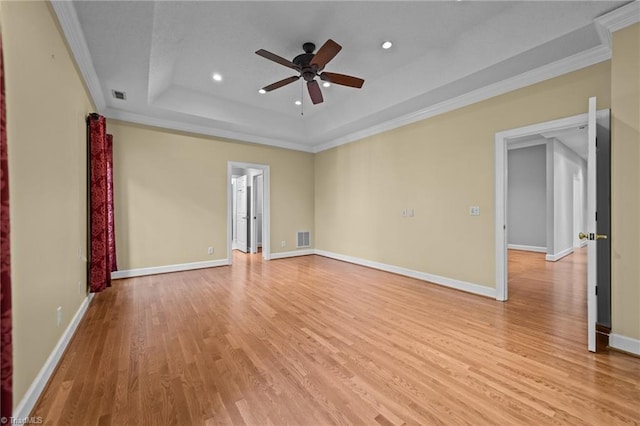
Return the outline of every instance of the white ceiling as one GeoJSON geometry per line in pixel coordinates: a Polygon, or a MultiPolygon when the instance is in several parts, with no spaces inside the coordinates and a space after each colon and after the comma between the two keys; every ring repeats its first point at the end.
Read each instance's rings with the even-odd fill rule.
{"type": "Polygon", "coordinates": [[[608,59],[611,53],[607,33],[595,19],[628,2],[608,1],[487,2],[466,0],[460,1],[405,2],[221,1],[90,1],[54,2],[54,8],[99,111],[108,117],[188,131],[314,152],[371,134],[608,59]],[[344,47],[324,70],[357,76],[366,80],[361,90],[340,86],[322,87],[325,103],[312,105],[300,81],[261,96],[257,89],[297,73],[253,53],[263,48],[291,60],[302,51],[302,43],[309,41],[320,47],[329,37],[344,47]],[[126,102],[112,98],[113,89],[126,92],[126,102]],[[395,43],[389,51],[379,47],[385,39],[395,43]],[[212,81],[213,71],[222,74],[222,82],[212,81]],[[303,108],[293,104],[302,94],[303,108]]]}
{"type": "Polygon", "coordinates": [[[539,135],[547,139],[557,139],[585,160],[588,160],[588,130],[586,125],[575,128],[549,132],[545,132],[539,135]]]}

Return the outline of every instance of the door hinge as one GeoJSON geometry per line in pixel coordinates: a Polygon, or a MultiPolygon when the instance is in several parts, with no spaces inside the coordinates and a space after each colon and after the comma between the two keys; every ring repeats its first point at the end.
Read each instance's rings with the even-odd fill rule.
{"type": "Polygon", "coordinates": [[[598,293],[598,286],[595,286],[595,294],[597,297],[598,293]]]}
{"type": "Polygon", "coordinates": [[[595,219],[597,222],[598,218],[598,213],[596,210],[595,215],[595,219]]]}

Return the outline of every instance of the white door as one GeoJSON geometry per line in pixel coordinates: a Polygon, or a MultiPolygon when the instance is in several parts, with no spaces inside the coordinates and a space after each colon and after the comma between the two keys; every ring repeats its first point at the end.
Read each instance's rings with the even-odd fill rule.
{"type": "Polygon", "coordinates": [[[252,177],[252,183],[250,212],[249,217],[251,218],[250,237],[250,252],[256,254],[261,243],[262,237],[261,238],[262,230],[262,194],[263,190],[262,185],[263,180],[261,175],[256,175],[252,177]]]}
{"type": "Polygon", "coordinates": [[[247,176],[245,175],[236,179],[236,207],[237,239],[236,248],[246,253],[248,251],[247,230],[248,219],[247,204],[247,176]]]}
{"type": "Polygon", "coordinates": [[[597,195],[596,142],[597,127],[596,116],[596,97],[589,98],[588,123],[588,138],[587,195],[587,217],[584,223],[586,226],[586,235],[582,233],[579,237],[588,239],[587,292],[587,314],[588,336],[588,350],[592,352],[596,352],[597,295],[596,297],[597,273],[597,246],[596,211],[597,195]]]}

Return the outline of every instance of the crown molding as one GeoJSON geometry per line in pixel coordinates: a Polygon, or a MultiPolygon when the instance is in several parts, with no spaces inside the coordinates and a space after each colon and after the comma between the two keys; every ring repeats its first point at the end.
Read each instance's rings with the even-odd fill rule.
{"type": "Polygon", "coordinates": [[[602,16],[595,19],[595,23],[607,29],[611,33],[617,31],[634,24],[640,22],[640,1],[634,0],[633,2],[629,3],[602,16]]]}
{"type": "Polygon", "coordinates": [[[134,113],[107,107],[103,114],[106,118],[143,125],[184,132],[235,140],[242,142],[259,144],[279,148],[312,153],[313,151],[312,147],[294,142],[284,142],[278,139],[268,138],[246,133],[227,130],[206,126],[154,117],[142,114],[134,113]]]}
{"type": "Polygon", "coordinates": [[[601,45],[541,67],[467,93],[425,108],[350,134],[316,146],[313,152],[317,153],[361,139],[451,111],[534,84],[575,71],[611,59],[611,49],[605,45],[601,45]]]}
{"type": "Polygon", "coordinates": [[[106,102],[103,91],[94,66],[91,55],[80,24],[72,1],[50,1],[54,11],[69,46],[95,106],[98,112],[101,113],[106,109],[106,102]]]}

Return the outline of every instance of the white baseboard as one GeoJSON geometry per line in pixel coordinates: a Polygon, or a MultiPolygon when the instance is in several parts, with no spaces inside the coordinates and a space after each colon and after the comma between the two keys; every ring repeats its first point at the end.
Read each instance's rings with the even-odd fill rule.
{"type": "Polygon", "coordinates": [[[117,279],[150,275],[191,270],[213,267],[224,266],[228,265],[227,259],[220,259],[218,260],[197,262],[153,267],[117,271],[111,272],[111,279],[117,279]]]}
{"type": "Polygon", "coordinates": [[[532,246],[524,245],[512,244],[508,244],[508,249],[536,252],[544,253],[548,252],[546,247],[532,246]]]}
{"type": "Polygon", "coordinates": [[[65,351],[67,346],[74,334],[90,303],[95,294],[90,292],[82,303],[56,345],[23,397],[13,412],[13,417],[19,419],[27,418],[30,414],[46,386],[57,365],[65,351]]]}
{"type": "Polygon", "coordinates": [[[275,253],[271,253],[270,258],[271,260],[278,259],[293,257],[299,256],[303,256],[316,254],[316,251],[313,249],[307,249],[303,250],[298,250],[286,252],[275,253]]]}
{"type": "Polygon", "coordinates": [[[586,239],[580,241],[580,248],[587,246],[588,240],[586,239]]]}
{"type": "Polygon", "coordinates": [[[381,263],[349,256],[315,249],[314,252],[318,255],[352,263],[402,275],[459,290],[487,297],[496,298],[496,290],[493,288],[449,278],[396,266],[381,263]]]}
{"type": "Polygon", "coordinates": [[[551,255],[547,254],[545,258],[546,261],[552,261],[554,262],[559,260],[568,255],[573,253],[573,247],[570,247],[558,253],[551,255]]]}
{"type": "Polygon", "coordinates": [[[609,346],[616,349],[633,354],[640,356],[640,340],[617,334],[613,333],[609,335],[609,346]]]}

